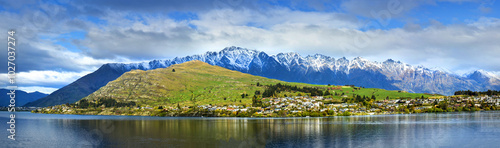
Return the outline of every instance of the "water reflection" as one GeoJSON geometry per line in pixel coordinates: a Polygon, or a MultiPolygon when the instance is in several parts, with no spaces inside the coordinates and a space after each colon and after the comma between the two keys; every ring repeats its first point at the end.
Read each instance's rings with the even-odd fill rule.
{"type": "MultiPolygon", "coordinates": [[[[99,116],[71,116],[51,115],[47,118],[35,117],[20,118],[19,133],[20,141],[10,146],[59,146],[120,147],[474,147],[478,145],[482,147],[490,146],[495,147],[500,143],[497,139],[500,135],[500,112],[477,112],[475,113],[424,114],[345,117],[321,118],[182,118],[117,117],[113,116],[103,118],[99,116]],[[100,119],[93,121],[92,117],[100,119]]],[[[23,116],[38,116],[39,114],[28,113],[23,116]]],[[[3,144],[5,139],[1,139],[3,144]]]]}

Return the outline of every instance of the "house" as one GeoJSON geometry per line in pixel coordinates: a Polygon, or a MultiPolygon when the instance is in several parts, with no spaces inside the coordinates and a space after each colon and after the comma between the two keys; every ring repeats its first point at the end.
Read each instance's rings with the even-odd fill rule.
{"type": "Polygon", "coordinates": [[[266,110],[262,113],[265,114],[272,114],[274,112],[271,110],[266,110]]]}
{"type": "Polygon", "coordinates": [[[342,104],[328,104],[328,107],[341,107],[342,104]]]}

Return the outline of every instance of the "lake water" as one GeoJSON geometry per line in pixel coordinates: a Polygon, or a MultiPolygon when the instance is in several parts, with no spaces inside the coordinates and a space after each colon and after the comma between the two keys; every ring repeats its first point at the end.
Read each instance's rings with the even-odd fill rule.
{"type": "Polygon", "coordinates": [[[68,115],[36,114],[27,112],[16,112],[16,142],[7,138],[8,118],[9,112],[0,112],[0,120],[3,128],[0,139],[1,147],[232,147],[370,147],[500,147],[500,111],[495,111],[486,112],[431,114],[392,115],[317,118],[178,118],[114,116],[68,115]]]}

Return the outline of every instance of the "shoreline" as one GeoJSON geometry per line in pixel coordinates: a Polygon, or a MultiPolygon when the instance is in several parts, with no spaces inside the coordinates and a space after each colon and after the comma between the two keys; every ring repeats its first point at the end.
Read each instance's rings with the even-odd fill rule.
{"type": "Polygon", "coordinates": [[[352,117],[367,116],[371,116],[392,115],[404,115],[421,114],[432,113],[436,114],[449,113],[468,113],[481,112],[500,111],[500,110],[478,110],[476,111],[463,111],[441,112],[432,112],[410,113],[405,113],[401,112],[393,113],[389,113],[369,114],[365,114],[367,113],[361,114],[340,115],[334,114],[336,115],[318,116],[174,116],[164,116],[142,115],[134,115],[112,114],[85,114],[79,113],[81,114],[63,113],[53,113],[39,112],[35,112],[31,111],[31,113],[44,114],[48,114],[69,115],[84,115],[105,116],[115,116],[124,117],[128,116],[135,117],[162,117],[171,118],[169,117],[177,118],[181,117],[192,118],[319,118],[340,117],[352,117]]]}
{"type": "Polygon", "coordinates": [[[30,112],[37,113],[60,114],[91,115],[111,115],[134,116],[150,116],[173,117],[317,117],[340,116],[376,115],[399,114],[425,113],[446,112],[472,112],[479,111],[500,110],[500,96],[492,96],[470,97],[456,96],[439,99],[431,99],[421,98],[401,100],[380,100],[376,101],[372,100],[368,101],[344,100],[348,102],[340,103],[332,103],[326,104],[323,99],[316,96],[316,98],[276,98],[269,101],[265,104],[259,104],[256,106],[225,105],[225,106],[210,105],[179,106],[169,106],[161,105],[157,106],[128,104],[124,106],[120,105],[106,104],[88,104],[84,105],[78,104],[66,104],[34,109],[30,112]]]}

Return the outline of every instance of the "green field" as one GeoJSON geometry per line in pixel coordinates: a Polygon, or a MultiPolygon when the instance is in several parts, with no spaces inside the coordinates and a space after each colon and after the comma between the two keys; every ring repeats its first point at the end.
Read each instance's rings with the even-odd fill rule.
{"type": "MultiPolygon", "coordinates": [[[[117,79],[108,83],[108,84],[90,95],[84,98],[91,101],[101,98],[112,98],[119,102],[124,101],[133,101],[140,105],[174,105],[179,104],[183,105],[206,104],[226,105],[230,104],[239,105],[249,105],[256,90],[263,92],[267,85],[279,83],[301,87],[315,87],[325,91],[333,86],[286,82],[252,75],[230,70],[217,66],[213,66],[200,61],[191,61],[164,68],[146,71],[138,70],[131,71],[124,74],[117,79]],[[242,98],[242,94],[249,94],[244,98],[242,98]]],[[[384,99],[389,96],[390,99],[402,98],[429,97],[434,96],[428,94],[410,93],[398,91],[390,91],[381,89],[369,88],[361,88],[355,91],[353,87],[343,86],[341,90],[328,90],[333,94],[337,93],[338,95],[325,96],[337,99],[343,98],[340,94],[344,93],[348,97],[352,97],[353,94],[370,97],[375,94],[377,100],[384,99]]],[[[304,95],[309,95],[302,92],[280,92],[276,97],[304,95]]]]}

